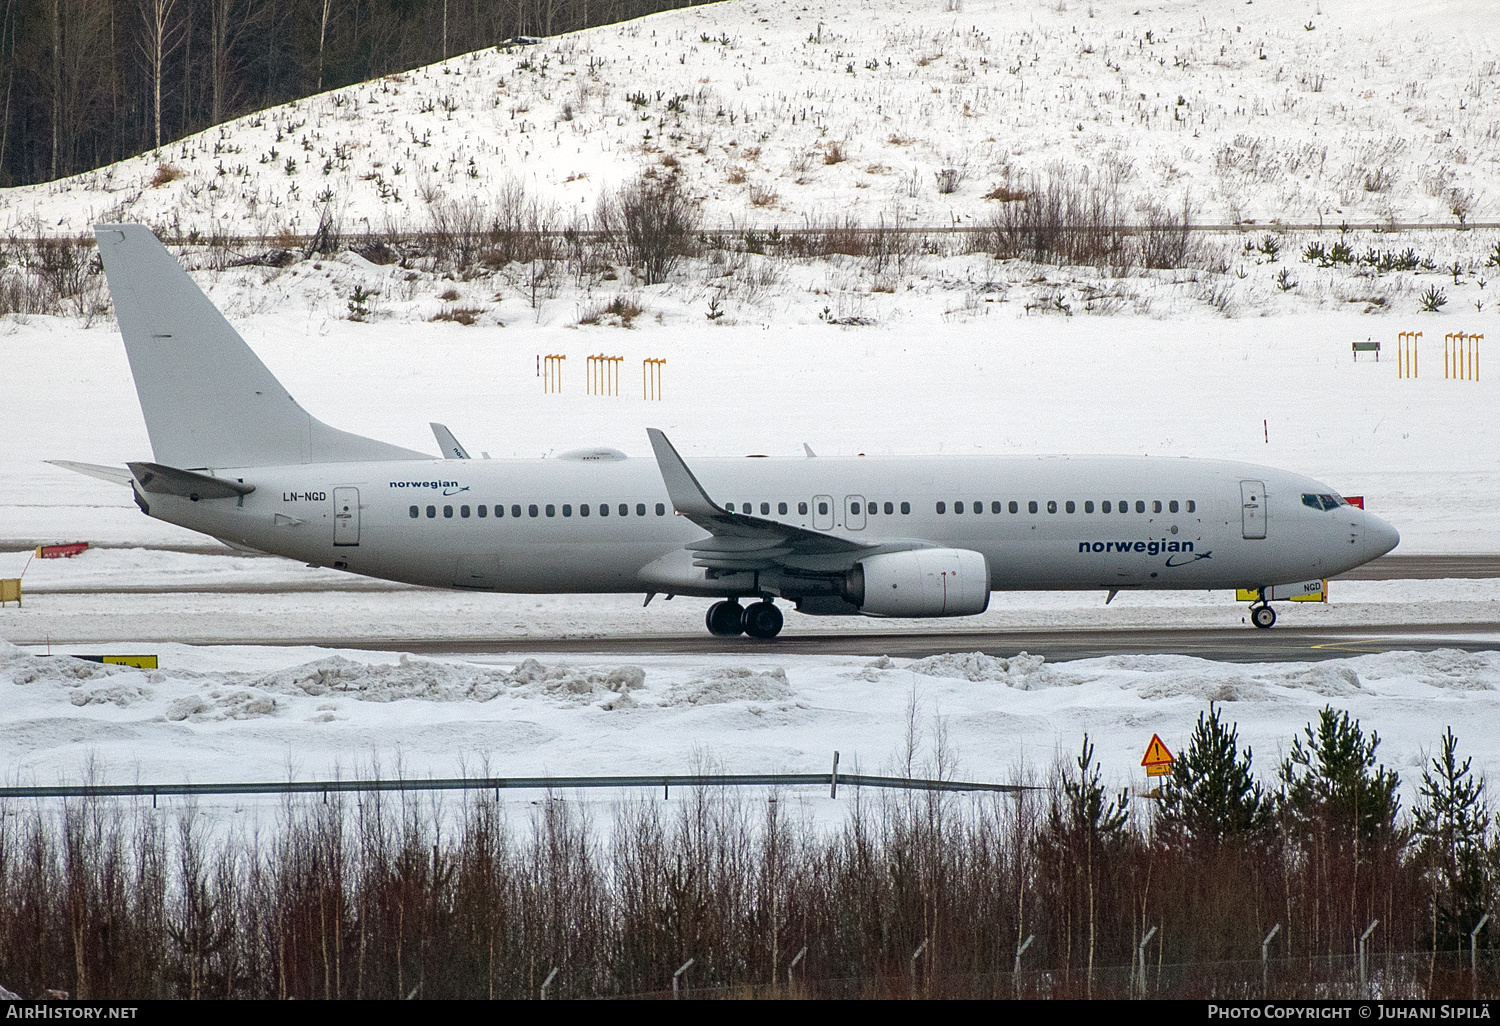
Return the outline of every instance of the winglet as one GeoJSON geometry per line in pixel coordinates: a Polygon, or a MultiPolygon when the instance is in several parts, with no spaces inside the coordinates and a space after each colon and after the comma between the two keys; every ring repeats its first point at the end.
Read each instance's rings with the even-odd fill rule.
{"type": "Polygon", "coordinates": [[[816,458],[816,453],[811,448],[808,443],[804,442],[803,447],[808,458],[816,458]]]}
{"type": "Polygon", "coordinates": [[[469,455],[462,445],[445,425],[435,422],[429,422],[432,430],[445,459],[470,459],[469,455]]]}
{"type": "Polygon", "coordinates": [[[662,431],[648,427],[647,432],[670,498],[676,511],[694,520],[728,516],[727,511],[718,506],[708,495],[662,431]]]}

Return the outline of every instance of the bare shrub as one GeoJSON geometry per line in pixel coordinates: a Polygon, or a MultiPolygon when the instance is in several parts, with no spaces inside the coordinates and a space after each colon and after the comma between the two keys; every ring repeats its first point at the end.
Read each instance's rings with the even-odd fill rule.
{"type": "Polygon", "coordinates": [[[842,143],[838,141],[831,141],[824,152],[823,161],[824,165],[832,165],[844,162],[846,158],[844,148],[842,143]]]}
{"type": "Polygon", "coordinates": [[[633,299],[623,296],[615,296],[607,303],[590,308],[580,315],[578,323],[588,325],[604,324],[628,328],[633,327],[633,321],[643,313],[643,308],[633,299]]]}
{"type": "Polygon", "coordinates": [[[605,240],[619,252],[625,261],[640,268],[646,285],[662,283],[681,258],[692,254],[694,238],[702,218],[699,203],[684,192],[675,178],[653,181],[641,178],[613,193],[601,195],[596,211],[596,222],[605,240]]]}
{"type": "Polygon", "coordinates": [[[1155,269],[1167,269],[1186,267],[1192,250],[1192,207],[1190,199],[1185,196],[1179,211],[1174,211],[1163,204],[1153,203],[1146,208],[1143,226],[1137,235],[1142,266],[1155,269]]]}
{"type": "Polygon", "coordinates": [[[184,171],[178,166],[164,163],[159,165],[152,177],[149,185],[153,188],[158,188],[184,177],[184,171]]]}
{"type": "Polygon", "coordinates": [[[1121,260],[1126,244],[1118,182],[1112,175],[1092,173],[1089,168],[1053,167],[1045,177],[1032,177],[1018,202],[1006,202],[991,218],[987,235],[988,247],[1000,258],[1023,257],[1041,262],[1102,266],[1121,260]]]}
{"type": "Polygon", "coordinates": [[[443,321],[457,323],[467,326],[471,326],[476,323],[480,316],[484,312],[482,308],[470,306],[446,306],[428,320],[435,322],[443,321]]]}
{"type": "Polygon", "coordinates": [[[749,198],[751,205],[760,208],[768,207],[776,203],[779,198],[779,194],[773,190],[757,185],[752,185],[750,189],[749,198]]]}

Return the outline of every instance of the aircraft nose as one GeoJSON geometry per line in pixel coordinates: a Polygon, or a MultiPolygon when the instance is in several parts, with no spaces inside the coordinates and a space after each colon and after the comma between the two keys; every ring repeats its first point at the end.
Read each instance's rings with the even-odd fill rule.
{"type": "Polygon", "coordinates": [[[1393,525],[1373,515],[1365,514],[1364,540],[1368,558],[1373,559],[1388,553],[1400,543],[1400,534],[1393,525]]]}

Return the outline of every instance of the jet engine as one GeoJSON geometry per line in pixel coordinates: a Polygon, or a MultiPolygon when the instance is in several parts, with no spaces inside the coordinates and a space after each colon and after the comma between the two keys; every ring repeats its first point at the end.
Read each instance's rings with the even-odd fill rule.
{"type": "Polygon", "coordinates": [[[898,617],[939,617],[979,614],[987,608],[990,594],[990,580],[986,560],[981,553],[970,550],[932,548],[874,555],[861,561],[846,575],[842,595],[865,615],[898,617]]]}

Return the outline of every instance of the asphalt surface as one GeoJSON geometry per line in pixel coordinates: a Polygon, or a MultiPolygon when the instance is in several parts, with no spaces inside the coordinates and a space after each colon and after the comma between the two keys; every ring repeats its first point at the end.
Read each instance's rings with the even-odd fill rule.
{"type": "MultiPolygon", "coordinates": [[[[684,655],[820,655],[920,657],[953,652],[978,652],[1007,657],[1023,651],[1057,661],[1134,654],[1177,654],[1228,662],[1314,661],[1390,651],[1427,651],[1441,648],[1481,651],[1500,650],[1500,622],[1490,623],[1436,624],[1408,627],[1332,627],[1309,630],[1278,628],[1154,628],[1038,629],[1003,631],[792,633],[767,641],[696,634],[553,638],[512,636],[461,640],[411,637],[281,636],[275,638],[193,637],[188,643],[196,645],[299,646],[444,655],[582,654],[619,656],[684,655]]],[[[184,639],[141,637],[136,642],[179,641],[184,639]]],[[[68,639],[71,647],[92,644],[88,639],[68,639]]]]}

